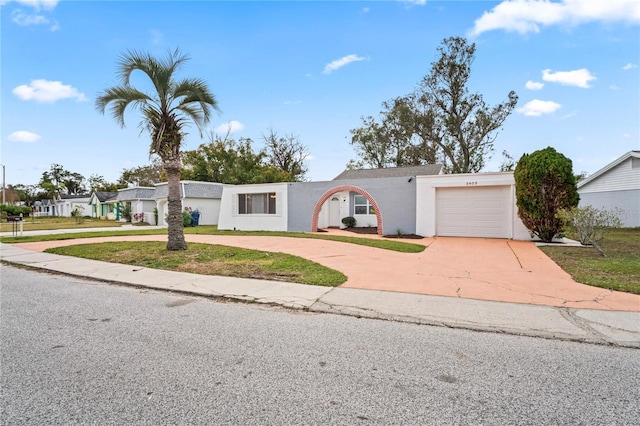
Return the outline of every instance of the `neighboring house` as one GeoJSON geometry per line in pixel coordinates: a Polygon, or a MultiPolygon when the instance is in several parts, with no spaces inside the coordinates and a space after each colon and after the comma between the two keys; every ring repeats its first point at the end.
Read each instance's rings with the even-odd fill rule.
{"type": "Polygon", "coordinates": [[[55,216],[55,205],[52,199],[45,199],[43,200],[35,201],[34,206],[34,216],[55,216]]]}
{"type": "Polygon", "coordinates": [[[130,213],[130,220],[132,223],[145,222],[151,225],[156,225],[155,211],[157,204],[155,198],[155,188],[147,187],[134,187],[132,188],[119,189],[115,198],[117,200],[119,216],[122,216],[122,212],[127,208],[130,213]]]}
{"type": "MultiPolygon", "coordinates": [[[[180,181],[180,190],[183,210],[188,209],[192,211],[200,212],[199,225],[217,225],[220,214],[220,208],[224,185],[219,183],[190,181],[180,181]]],[[[159,225],[167,225],[165,218],[167,213],[168,203],[167,199],[168,193],[168,183],[155,184],[154,198],[157,204],[159,225]]]]}
{"type": "Polygon", "coordinates": [[[90,195],[74,195],[62,194],[56,196],[54,200],[55,204],[55,215],[62,217],[71,217],[74,210],[78,209],[80,212],[80,216],[89,215],[89,205],[90,195]]]}
{"type": "Polygon", "coordinates": [[[618,208],[622,210],[620,217],[625,227],[640,227],[640,151],[634,150],[627,153],[586,178],[578,182],[578,192],[580,196],[580,206],[590,205],[596,208],[609,210],[618,208]]]}
{"type": "Polygon", "coordinates": [[[108,203],[109,201],[116,200],[117,192],[106,192],[94,191],[91,195],[89,202],[91,213],[91,217],[95,218],[116,220],[116,213],[115,209],[117,205],[113,203],[108,203]]]}

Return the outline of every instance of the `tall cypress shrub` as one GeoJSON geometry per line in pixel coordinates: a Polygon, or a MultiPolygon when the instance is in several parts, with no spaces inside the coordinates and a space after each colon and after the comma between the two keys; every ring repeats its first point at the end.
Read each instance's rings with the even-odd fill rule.
{"type": "Polygon", "coordinates": [[[551,147],[528,154],[524,154],[519,160],[514,172],[516,188],[516,202],[518,209],[518,214],[525,226],[535,235],[545,242],[550,242],[563,230],[564,221],[556,215],[560,209],[567,209],[577,206],[579,199],[576,181],[572,166],[572,161],[551,147]]]}

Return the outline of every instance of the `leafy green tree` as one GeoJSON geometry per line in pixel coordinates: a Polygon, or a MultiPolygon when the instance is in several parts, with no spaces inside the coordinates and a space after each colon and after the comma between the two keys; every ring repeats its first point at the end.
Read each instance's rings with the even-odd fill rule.
{"type": "Polygon", "coordinates": [[[71,173],[58,164],[52,164],[49,171],[44,171],[38,185],[47,193],[48,197],[52,198],[58,195],[62,192],[66,191],[66,187],[64,185],[64,179],[71,173]]]}
{"type": "Polygon", "coordinates": [[[269,164],[289,174],[291,181],[304,181],[308,169],[306,161],[309,155],[308,149],[299,139],[299,137],[291,134],[282,136],[279,136],[275,130],[269,129],[267,134],[263,134],[263,139],[265,143],[267,157],[269,164]]]}
{"type": "Polygon", "coordinates": [[[123,188],[140,186],[147,187],[152,187],[157,183],[166,182],[167,180],[162,167],[162,163],[160,159],[156,157],[150,165],[136,167],[129,169],[123,169],[122,173],[117,183],[119,188],[123,188]]]}
{"type": "Polygon", "coordinates": [[[85,178],[81,174],[73,172],[67,172],[64,176],[62,180],[62,185],[65,189],[68,195],[77,194],[82,194],[86,192],[85,183],[85,178]]]}
{"type": "Polygon", "coordinates": [[[216,182],[230,184],[269,183],[291,181],[289,174],[272,165],[268,164],[266,151],[254,151],[251,138],[241,138],[237,141],[227,135],[223,138],[211,132],[209,143],[200,145],[196,150],[185,152],[183,156],[184,167],[183,172],[184,179],[198,181],[216,182]]]}
{"type": "Polygon", "coordinates": [[[485,103],[481,94],[470,92],[467,86],[471,75],[471,67],[475,54],[475,44],[468,44],[466,39],[458,37],[445,38],[438,50],[440,58],[431,64],[431,72],[422,78],[417,88],[410,94],[385,102],[379,120],[372,117],[363,118],[363,126],[351,131],[352,136],[351,143],[364,164],[374,167],[398,166],[442,162],[446,171],[452,173],[471,173],[480,171],[493,152],[493,145],[497,132],[516,106],[518,98],[514,91],[509,92],[507,101],[492,107],[485,103]]]}
{"type": "Polygon", "coordinates": [[[116,192],[120,187],[115,183],[111,183],[107,182],[105,178],[101,175],[93,174],[88,179],[89,188],[91,193],[98,191],[99,192],[116,192]]]}
{"type": "Polygon", "coordinates": [[[519,160],[514,172],[516,188],[516,203],[518,207],[518,214],[525,226],[535,235],[545,242],[551,242],[563,229],[565,222],[557,213],[563,209],[570,209],[578,205],[579,199],[575,177],[572,168],[572,161],[551,147],[528,154],[524,154],[519,160]]]}
{"type": "Polygon", "coordinates": [[[193,78],[177,79],[176,72],[189,59],[177,49],[163,58],[159,59],[149,54],[134,51],[130,51],[120,57],[118,67],[119,86],[108,88],[96,98],[96,107],[102,114],[109,105],[113,116],[123,128],[126,107],[132,106],[139,109],[142,114],[140,126],[148,131],[151,137],[150,155],[156,154],[160,157],[168,181],[168,235],[167,250],[183,250],[187,248],[183,229],[180,184],[182,164],[181,159],[181,147],[188,123],[195,123],[202,137],[202,129],[208,122],[212,112],[218,109],[217,101],[204,80],[193,78]],[[148,93],[138,90],[130,84],[131,75],[136,71],[140,71],[152,83],[153,89],[148,93]]]}

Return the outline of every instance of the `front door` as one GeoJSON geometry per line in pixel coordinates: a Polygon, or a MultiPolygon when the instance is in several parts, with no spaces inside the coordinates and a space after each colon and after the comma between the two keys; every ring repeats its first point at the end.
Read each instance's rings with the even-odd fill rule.
{"type": "Polygon", "coordinates": [[[340,213],[340,205],[339,198],[334,196],[330,199],[329,214],[329,227],[340,227],[341,222],[340,213]]]}

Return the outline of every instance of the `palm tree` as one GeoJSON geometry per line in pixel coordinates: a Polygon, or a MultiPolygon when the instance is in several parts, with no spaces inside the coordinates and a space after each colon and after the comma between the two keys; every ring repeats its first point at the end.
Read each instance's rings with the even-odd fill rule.
{"type": "Polygon", "coordinates": [[[138,108],[142,114],[140,125],[141,130],[147,130],[151,136],[150,155],[156,154],[160,157],[168,184],[168,237],[167,250],[186,250],[186,243],[184,238],[181,200],[180,196],[181,162],[181,144],[186,133],[184,128],[191,122],[195,123],[202,138],[202,129],[208,123],[212,110],[219,110],[215,97],[209,90],[205,81],[191,78],[176,80],[175,73],[189,58],[176,50],[168,53],[166,58],[158,59],[148,54],[130,50],[119,58],[117,75],[122,85],[109,88],[98,96],[95,106],[102,114],[109,105],[112,115],[121,127],[125,127],[124,114],[128,106],[138,108]],[[130,77],[135,70],[146,74],[154,89],[151,94],[140,91],[130,85],[130,77]]]}

